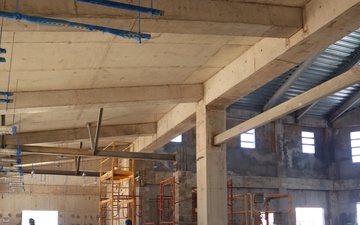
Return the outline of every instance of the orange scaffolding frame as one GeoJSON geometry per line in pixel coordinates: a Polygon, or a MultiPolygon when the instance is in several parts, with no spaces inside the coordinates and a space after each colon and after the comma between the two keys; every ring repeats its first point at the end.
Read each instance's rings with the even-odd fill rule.
{"type": "Polygon", "coordinates": [[[175,178],[174,176],[170,178],[160,182],[160,200],[159,219],[159,224],[162,225],[175,225],[175,178]],[[165,195],[165,190],[166,186],[170,188],[170,192],[169,195],[165,195]]]}
{"type": "Polygon", "coordinates": [[[288,225],[292,225],[292,200],[291,196],[287,194],[271,193],[255,193],[233,194],[233,184],[231,180],[227,182],[228,192],[228,225],[264,225],[261,220],[261,216],[264,215],[266,225],[271,225],[269,221],[269,215],[270,213],[282,215],[287,214],[288,225]],[[283,198],[287,199],[287,210],[277,210],[270,207],[270,202],[277,199],[281,199],[283,198]]]}
{"type": "MultiPolygon", "coordinates": [[[[141,225],[142,211],[142,201],[141,196],[135,196],[134,160],[130,159],[123,159],[107,158],[100,160],[100,173],[99,190],[100,196],[99,209],[100,213],[99,220],[99,225],[118,225],[123,224],[126,219],[131,219],[135,225],[135,220],[138,220],[141,225]]],[[[126,148],[121,149],[119,148],[124,146],[119,143],[113,142],[106,146],[103,150],[110,148],[114,151],[133,151],[133,144],[127,144],[126,148]]]]}

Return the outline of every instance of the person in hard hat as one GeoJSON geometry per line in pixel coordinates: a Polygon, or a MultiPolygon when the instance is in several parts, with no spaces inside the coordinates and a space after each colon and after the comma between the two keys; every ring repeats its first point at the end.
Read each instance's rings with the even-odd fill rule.
{"type": "Polygon", "coordinates": [[[132,221],[129,219],[125,221],[125,225],[132,225],[132,221]]]}
{"type": "Polygon", "coordinates": [[[29,224],[31,225],[35,225],[35,220],[32,218],[29,219],[29,224]]]}

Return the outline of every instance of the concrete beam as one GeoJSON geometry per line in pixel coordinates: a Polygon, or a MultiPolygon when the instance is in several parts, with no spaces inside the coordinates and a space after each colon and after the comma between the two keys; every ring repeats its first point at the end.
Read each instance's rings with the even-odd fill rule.
{"type": "MultiPolygon", "coordinates": [[[[360,27],[360,17],[357,15],[360,10],[360,4],[359,0],[353,0],[344,2],[340,2],[336,0],[319,0],[309,2],[305,7],[304,16],[305,14],[304,29],[291,36],[288,40],[282,39],[271,39],[265,38],[257,43],[252,47],[215,75],[204,83],[204,99],[207,105],[211,107],[225,108],[283,73],[304,61],[308,58],[320,52],[331,44],[360,27]]],[[[150,139],[142,141],[147,143],[140,146],[136,151],[141,151],[143,146],[150,146],[153,141],[153,146],[160,147],[168,142],[174,137],[179,134],[170,129],[171,135],[162,134],[161,137],[168,136],[167,140],[162,139],[158,145],[156,136],[150,139]]],[[[195,115],[195,108],[192,113],[188,112],[190,117],[195,115]]],[[[153,151],[157,148],[147,149],[153,151]]],[[[177,121],[181,123],[182,119],[177,121]]]]}
{"type": "Polygon", "coordinates": [[[358,14],[360,10],[360,4],[358,0],[347,1],[343,4],[336,0],[319,0],[309,2],[305,8],[304,15],[306,19],[303,30],[298,32],[287,40],[279,39],[265,39],[259,42],[210,79],[204,83],[204,98],[208,106],[222,108],[226,107],[277,77],[312,56],[318,53],[339,39],[360,27],[360,18],[358,14]]]}
{"type": "MultiPolygon", "coordinates": [[[[217,35],[233,35],[266,37],[289,37],[302,28],[303,23],[302,8],[262,4],[258,4],[229,1],[221,1],[201,0],[197,1],[185,0],[180,1],[174,0],[153,0],[153,6],[166,12],[164,16],[151,18],[149,15],[143,14],[141,20],[141,26],[142,32],[160,33],[204,34],[217,35]]],[[[35,2],[28,0],[20,1],[20,13],[38,16],[60,18],[115,28],[121,28],[127,30],[136,30],[137,17],[137,13],[121,10],[87,4],[70,0],[65,0],[60,2],[55,0],[39,0],[35,2]]],[[[64,28],[45,27],[22,22],[9,23],[6,21],[4,31],[25,31],[64,30],[64,28]]],[[[5,10],[11,12],[15,12],[15,2],[7,1],[5,6],[5,10]]],[[[138,5],[138,1],[133,0],[125,2],[131,4],[138,5]]],[[[144,1],[143,6],[149,7],[149,2],[144,1]]]]}
{"type": "Polygon", "coordinates": [[[196,103],[184,103],[177,106],[157,122],[157,131],[155,135],[147,137],[139,137],[133,142],[135,147],[135,152],[141,151],[142,152],[153,152],[157,149],[168,143],[174,137],[187,131],[195,126],[195,117],[196,103]]]}
{"type": "Polygon", "coordinates": [[[330,191],[338,191],[355,190],[359,189],[359,179],[345,180],[336,180],[336,181],[324,179],[315,179],[293,178],[267,177],[231,176],[228,178],[233,180],[233,188],[249,188],[272,189],[280,189],[303,190],[330,191]]]}
{"type": "MultiPolygon", "coordinates": [[[[89,141],[89,136],[87,128],[74,128],[72,129],[67,129],[47,131],[30,132],[24,133],[19,133],[13,136],[15,137],[13,139],[11,135],[7,135],[7,143],[10,145],[17,145],[17,140],[21,140],[21,144],[27,144],[46,143],[51,142],[74,141],[88,139],[89,141]]],[[[156,123],[148,123],[146,124],[134,124],[118,125],[102,126],[100,132],[100,137],[104,138],[125,136],[130,137],[147,136],[152,135],[156,133],[156,123]]]]}
{"type": "MultiPolygon", "coordinates": [[[[47,91],[21,92],[16,92],[14,98],[16,102],[13,104],[9,104],[8,111],[11,111],[16,105],[16,114],[27,113],[32,113],[47,112],[57,110],[66,110],[79,109],[100,108],[105,107],[109,108],[113,107],[137,105],[150,104],[186,103],[199,101],[203,96],[203,92],[202,85],[166,85],[164,86],[130,87],[118,88],[103,88],[93,89],[71,90],[47,91]]],[[[6,107],[3,103],[0,107],[0,114],[6,114],[6,107]]]]}
{"type": "Polygon", "coordinates": [[[215,136],[214,141],[215,145],[221,144],[232,138],[237,136],[242,133],[265,124],[286,115],[299,109],[303,107],[311,104],[327,96],[359,82],[360,82],[360,67],[351,70],[328,81],[318,86],[279,105],[232,128],[220,134],[215,136]]]}
{"type": "Polygon", "coordinates": [[[93,149],[86,149],[64,148],[49,147],[35,146],[8,146],[4,151],[12,151],[15,153],[17,149],[21,149],[21,152],[29,153],[33,154],[50,155],[76,156],[86,157],[103,158],[126,158],[139,160],[162,161],[175,161],[175,155],[163,154],[148,153],[132,152],[119,151],[105,150],[101,150],[95,155],[93,155],[93,149]]]}
{"type": "Polygon", "coordinates": [[[203,100],[198,103],[196,115],[196,149],[197,193],[197,212],[198,224],[214,225],[223,224],[227,224],[228,220],[227,201],[227,186],[226,147],[225,145],[215,146],[212,144],[213,134],[221,132],[225,129],[225,110],[219,110],[207,109],[205,102],[203,100]]]}

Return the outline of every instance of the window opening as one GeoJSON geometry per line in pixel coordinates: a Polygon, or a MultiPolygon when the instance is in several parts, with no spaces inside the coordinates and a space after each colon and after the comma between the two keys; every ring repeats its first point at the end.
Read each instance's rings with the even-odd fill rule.
{"type": "Polygon", "coordinates": [[[351,132],[350,134],[351,144],[352,158],[352,162],[355,163],[359,163],[360,161],[360,131],[355,131],[357,132],[351,132]]]}
{"type": "Polygon", "coordinates": [[[180,143],[182,142],[182,135],[180,135],[171,140],[171,142],[180,143]]]}
{"type": "Polygon", "coordinates": [[[324,209],[322,208],[308,208],[302,207],[300,208],[295,208],[296,218],[296,225],[325,225],[324,220],[324,209]]]}
{"type": "Polygon", "coordinates": [[[301,132],[302,142],[302,152],[305,153],[314,154],[315,152],[315,143],[314,132],[303,131],[301,132]]]}
{"type": "Polygon", "coordinates": [[[255,129],[253,129],[241,134],[240,137],[241,144],[241,148],[255,148],[255,129]]]}

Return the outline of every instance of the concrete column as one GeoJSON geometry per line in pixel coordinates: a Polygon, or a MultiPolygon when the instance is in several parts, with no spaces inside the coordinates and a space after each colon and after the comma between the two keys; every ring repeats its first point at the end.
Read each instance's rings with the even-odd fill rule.
{"type": "Polygon", "coordinates": [[[205,225],[223,225],[227,224],[227,184],[226,149],[224,144],[220,146],[212,146],[214,135],[218,134],[224,131],[225,127],[225,110],[219,110],[207,109],[204,102],[200,101],[197,107],[196,117],[196,149],[197,171],[197,192],[198,220],[198,224],[205,225]]]}
{"type": "Polygon", "coordinates": [[[327,194],[328,207],[325,213],[325,223],[331,225],[339,225],[339,217],[340,213],[339,208],[339,203],[338,192],[336,191],[328,191],[327,194]]]}

